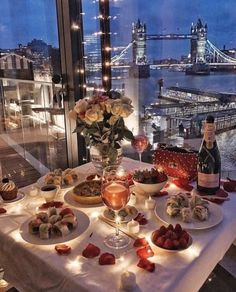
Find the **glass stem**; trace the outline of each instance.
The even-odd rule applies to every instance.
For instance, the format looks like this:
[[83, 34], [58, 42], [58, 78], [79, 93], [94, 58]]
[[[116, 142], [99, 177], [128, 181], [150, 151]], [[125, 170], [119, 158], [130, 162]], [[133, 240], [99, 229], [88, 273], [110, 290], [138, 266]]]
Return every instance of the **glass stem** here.
[[140, 166], [141, 168], [142, 158], [142, 152], [139, 152], [139, 160]]
[[119, 226], [118, 215], [118, 211], [115, 211], [115, 217], [116, 227], [115, 232], [117, 238], [119, 235]]

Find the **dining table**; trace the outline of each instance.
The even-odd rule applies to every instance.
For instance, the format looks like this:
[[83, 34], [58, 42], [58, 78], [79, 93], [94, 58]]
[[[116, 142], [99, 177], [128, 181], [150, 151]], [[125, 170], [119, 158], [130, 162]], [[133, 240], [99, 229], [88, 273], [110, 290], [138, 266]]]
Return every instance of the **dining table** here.
[[[104, 214], [105, 207], [102, 203], [94, 206], [82, 205], [75, 201], [71, 195], [71, 189], [61, 189], [56, 199], [64, 202], [64, 206], [68, 206], [83, 217], [78, 217], [78, 225], [84, 226], [83, 231], [74, 238], [61, 238], [61, 242], [71, 247], [71, 252], [67, 255], [59, 255], [55, 249], [55, 244], [46, 241], [40, 242], [27, 240], [27, 220], [33, 217], [44, 200], [39, 194], [35, 195], [31, 190], [38, 184], [36, 183], [20, 189], [23, 195], [21, 199], [13, 203], [1, 203], [3, 207], [8, 211], [0, 216], [0, 265], [5, 271], [4, 278], [20, 291], [58, 291], [62, 292], [89, 291], [126, 291], [121, 286], [121, 275], [126, 271], [134, 273], [136, 278], [136, 284], [132, 291], [140, 291], [179, 292], [186, 291], [191, 292], [198, 291], [214, 268], [224, 255], [236, 238], [236, 193], [229, 193], [228, 199], [216, 207], [222, 211], [222, 218], [216, 225], [187, 230], [192, 238], [191, 246], [181, 251], [169, 251], [158, 247], [151, 242], [151, 233], [167, 223], [160, 218], [155, 210], [145, 208], [146, 195], [133, 189], [135, 200], [129, 204], [134, 206], [147, 220], [147, 224], [140, 226], [140, 230], [137, 236], [141, 238], [146, 237], [155, 255], [148, 259], [155, 264], [155, 271], [149, 272], [137, 266], [139, 260], [136, 253], [136, 249], [133, 247], [134, 239], [132, 239], [128, 247], [121, 249], [111, 249], [104, 244], [104, 238], [115, 229], [99, 218]], [[82, 256], [83, 251], [89, 243], [98, 246], [102, 253], [111, 253], [115, 255], [115, 265], [100, 265], [97, 257], [89, 259]], [[122, 164], [129, 172], [139, 169], [151, 169], [153, 165], [131, 159], [124, 156]], [[90, 174], [95, 173], [95, 169], [91, 162], [74, 168], [82, 182]], [[164, 189], [170, 195], [185, 191], [170, 182]], [[160, 206], [166, 198], [157, 196], [153, 198], [156, 202], [156, 207]]]

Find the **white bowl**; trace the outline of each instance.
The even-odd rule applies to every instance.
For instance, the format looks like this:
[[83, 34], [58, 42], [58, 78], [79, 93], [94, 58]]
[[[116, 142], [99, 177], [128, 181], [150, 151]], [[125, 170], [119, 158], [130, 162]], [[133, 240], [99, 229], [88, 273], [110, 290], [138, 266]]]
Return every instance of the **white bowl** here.
[[166, 184], [168, 180], [167, 178], [167, 180], [159, 183], [152, 183], [154, 184], [149, 183], [148, 185], [148, 183], [144, 184], [146, 183], [141, 183], [134, 180], [133, 181], [135, 186], [139, 189], [146, 194], [150, 194], [148, 195], [154, 194], [162, 190]]

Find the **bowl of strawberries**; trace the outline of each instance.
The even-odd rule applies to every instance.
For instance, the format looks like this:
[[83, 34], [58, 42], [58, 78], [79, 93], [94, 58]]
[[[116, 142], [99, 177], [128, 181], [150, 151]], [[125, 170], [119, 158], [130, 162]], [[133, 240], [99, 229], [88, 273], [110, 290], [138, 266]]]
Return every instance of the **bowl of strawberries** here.
[[150, 168], [152, 169], [136, 170], [134, 171], [133, 176], [133, 181], [135, 186], [139, 189], [146, 194], [154, 194], [158, 192], [164, 187], [167, 182], [168, 178], [166, 174], [164, 172], [160, 172], [154, 168]]
[[192, 239], [190, 235], [186, 230], [182, 229], [181, 225], [176, 223], [175, 227], [171, 224], [170, 224], [166, 227], [163, 225], [158, 229], [153, 232], [151, 238], [153, 244], [162, 249], [173, 252], [186, 250], [192, 243]]

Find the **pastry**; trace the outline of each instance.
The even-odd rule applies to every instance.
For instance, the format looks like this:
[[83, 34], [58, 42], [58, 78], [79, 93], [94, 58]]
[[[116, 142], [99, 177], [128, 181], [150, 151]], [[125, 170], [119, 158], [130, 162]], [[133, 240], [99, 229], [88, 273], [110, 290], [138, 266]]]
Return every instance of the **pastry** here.
[[0, 196], [2, 196], [2, 199], [8, 201], [8, 200], [12, 200], [16, 198], [17, 196], [18, 189], [13, 181], [8, 179], [9, 178], [3, 178], [1, 182], [0, 183]]
[[95, 181], [85, 181], [76, 186], [73, 190], [72, 193], [73, 199], [82, 204], [89, 204], [89, 205], [93, 204], [97, 204], [102, 202], [102, 199], [100, 194], [101, 192], [101, 181], [99, 180]]
[[67, 174], [63, 177], [63, 181], [65, 185], [69, 185], [73, 184], [74, 180], [71, 174]]

